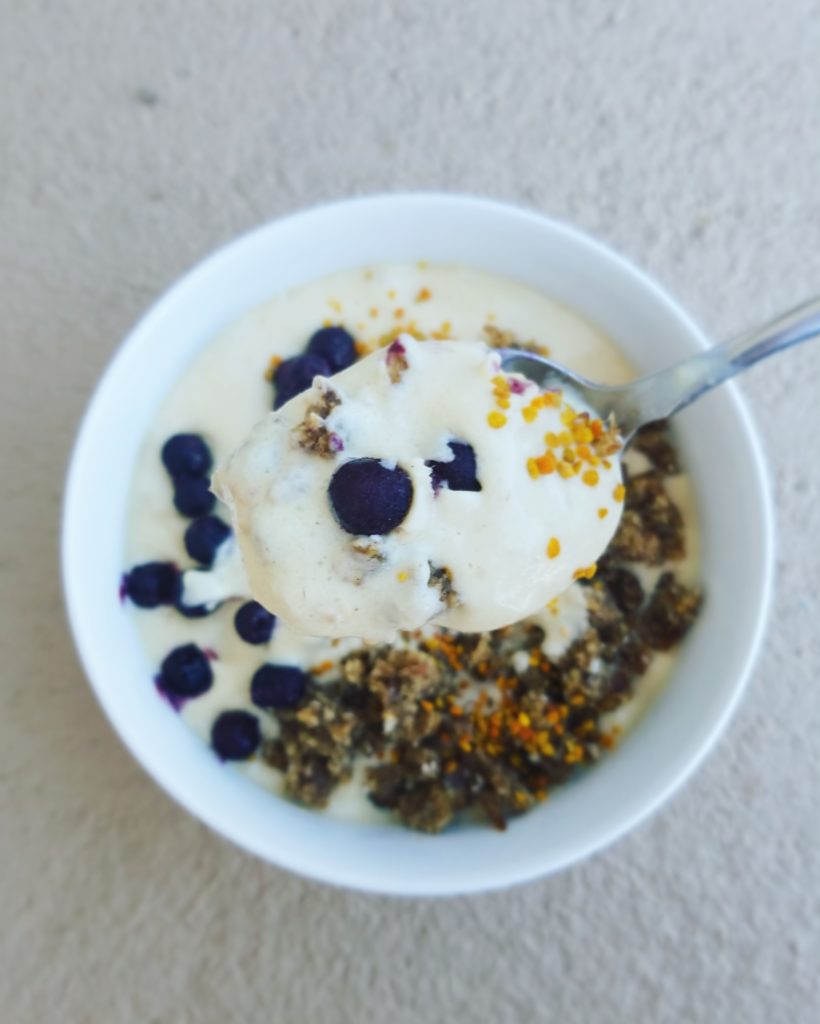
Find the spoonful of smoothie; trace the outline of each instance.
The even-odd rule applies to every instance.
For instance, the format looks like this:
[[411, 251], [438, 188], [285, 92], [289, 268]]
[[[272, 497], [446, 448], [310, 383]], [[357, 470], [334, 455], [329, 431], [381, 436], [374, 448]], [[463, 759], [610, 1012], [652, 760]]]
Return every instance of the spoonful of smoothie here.
[[231, 509], [236, 538], [253, 597], [301, 633], [382, 640], [431, 622], [467, 632], [500, 628], [539, 610], [581, 576], [589, 574], [618, 527], [624, 493], [618, 456], [622, 443], [613, 423], [604, 422], [572, 389], [542, 387], [518, 373], [504, 372], [500, 353], [477, 341], [417, 341], [403, 334], [391, 344], [331, 378], [315, 377], [312, 387], [267, 416], [214, 476], [214, 489]]
[[500, 628], [538, 611], [580, 577], [590, 577], [620, 522], [624, 492], [619, 455], [640, 425], [672, 414], [724, 380], [768, 355], [820, 333], [820, 301], [814, 300], [752, 332], [690, 358], [673, 367], [619, 388], [595, 384], [544, 358], [518, 351], [491, 349], [479, 342], [417, 341], [406, 334], [332, 378], [316, 377], [310, 388], [267, 416], [214, 476], [214, 491], [229, 507], [252, 597], [301, 633], [383, 640], [431, 622], [468, 633]]

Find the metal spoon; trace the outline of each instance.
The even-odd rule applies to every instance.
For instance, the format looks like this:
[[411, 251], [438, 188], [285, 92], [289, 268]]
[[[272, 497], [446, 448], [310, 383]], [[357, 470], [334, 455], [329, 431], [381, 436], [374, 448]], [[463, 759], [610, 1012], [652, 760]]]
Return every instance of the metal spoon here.
[[670, 367], [622, 386], [613, 386], [594, 383], [543, 357], [513, 349], [502, 349], [502, 370], [527, 376], [543, 388], [568, 388], [575, 391], [604, 420], [613, 414], [625, 444], [629, 442], [637, 430], [643, 425], [669, 416], [687, 406], [708, 391], [767, 356], [820, 335], [820, 298], [814, 298], [777, 317], [763, 326], [746, 332]]

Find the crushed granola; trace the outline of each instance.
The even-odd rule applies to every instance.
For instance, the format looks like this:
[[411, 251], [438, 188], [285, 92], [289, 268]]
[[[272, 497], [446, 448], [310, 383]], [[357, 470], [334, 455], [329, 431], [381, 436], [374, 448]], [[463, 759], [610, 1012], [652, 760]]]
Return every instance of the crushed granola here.
[[431, 564], [428, 582], [428, 586], [438, 589], [441, 602], [447, 607], [451, 608], [458, 605], [459, 599], [453, 583], [453, 577], [451, 571], [445, 567], [435, 567]]
[[[336, 665], [337, 679], [326, 684], [311, 683], [297, 709], [273, 711], [281, 733], [265, 745], [263, 757], [283, 773], [287, 793], [311, 807], [325, 806], [335, 786], [350, 779], [355, 759], [367, 757], [366, 782], [371, 802], [394, 813], [403, 824], [424, 832], [437, 833], [464, 812], [478, 813], [497, 828], [542, 800], [580, 767], [594, 763], [616, 740], [604, 717], [631, 698], [636, 682], [649, 667], [655, 651], [665, 651], [681, 641], [699, 612], [701, 592], [682, 583], [668, 566], [647, 593], [634, 566], [671, 564], [685, 555], [683, 520], [665, 488], [665, 476], [679, 471], [676, 454], [664, 427], [654, 424], [635, 441], [653, 462], [653, 470], [626, 479], [623, 522], [593, 577], [582, 579], [589, 626], [560, 657], [551, 660], [543, 653], [544, 629], [528, 620], [498, 631], [469, 635], [445, 631], [406, 635], [399, 645], [361, 648]], [[448, 570], [431, 566], [430, 584], [439, 587], [444, 601], [457, 600]]]
[[533, 339], [520, 339], [513, 330], [499, 328], [494, 323], [487, 322], [482, 329], [487, 344], [494, 348], [513, 348], [545, 357], [550, 356], [550, 350], [548, 346]]
[[322, 457], [332, 457], [344, 449], [344, 444], [341, 437], [330, 430], [325, 422], [333, 409], [342, 403], [338, 395], [332, 388], [325, 386], [322, 390], [318, 399], [308, 406], [303, 420], [294, 429], [294, 434], [300, 447]]

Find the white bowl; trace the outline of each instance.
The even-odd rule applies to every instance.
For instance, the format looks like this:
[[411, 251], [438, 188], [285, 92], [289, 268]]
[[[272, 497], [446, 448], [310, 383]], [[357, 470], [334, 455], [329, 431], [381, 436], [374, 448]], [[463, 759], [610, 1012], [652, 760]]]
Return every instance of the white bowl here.
[[659, 286], [612, 251], [571, 228], [526, 211], [475, 198], [431, 193], [354, 199], [300, 213], [259, 228], [206, 259], [160, 299], [127, 338], [101, 380], [79, 432], [67, 482], [63, 530], [63, 575], [69, 615], [79, 653], [96, 694], [126, 745], [154, 779], [190, 811], [229, 839], [275, 864], [313, 878], [366, 890], [407, 895], [451, 894], [495, 888], [541, 876], [571, 864], [624, 834], [668, 798], [697, 766], [727, 722], [748, 677], [760, 640], [769, 598], [773, 557], [771, 511], [759, 446], [743, 403], [732, 386], [723, 387], [677, 418], [679, 435], [698, 498], [706, 601], [701, 618], [684, 645], [669, 684], [621, 747], [503, 832], [467, 825], [430, 838], [395, 826], [353, 825], [286, 803], [223, 765], [157, 694], [150, 682], [152, 671], [132, 623], [118, 603], [131, 477], [141, 442], [163, 398], [193, 356], [219, 330], [278, 291], [344, 268], [381, 262], [426, 260], [463, 264], [515, 278], [565, 302], [605, 329], [637, 366], [649, 371], [703, 348], [708, 342], [695, 324]]

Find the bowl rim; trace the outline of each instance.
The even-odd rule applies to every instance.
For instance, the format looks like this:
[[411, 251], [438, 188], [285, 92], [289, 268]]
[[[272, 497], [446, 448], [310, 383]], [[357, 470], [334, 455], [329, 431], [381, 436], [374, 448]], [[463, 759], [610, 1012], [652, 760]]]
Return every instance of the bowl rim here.
[[761, 645], [771, 603], [774, 574], [774, 518], [772, 500], [761, 444], [745, 401], [731, 381], [720, 388], [742, 434], [753, 471], [762, 544], [758, 553], [761, 570], [757, 611], [734, 687], [697, 747], [693, 748], [687, 761], [640, 806], [586, 844], [579, 845], [572, 854], [536, 870], [504, 872], [503, 865], [488, 879], [459, 886], [430, 879], [400, 889], [369, 881], [364, 870], [356, 878], [328, 867], [309, 870], [272, 850], [267, 843], [229, 827], [209, 802], [194, 799], [173, 773], [160, 767], [161, 758], [151, 756], [143, 739], [119, 711], [112, 689], [98, 682], [92, 669], [92, 637], [85, 631], [79, 609], [81, 583], [72, 569], [71, 554], [76, 518], [82, 506], [80, 469], [102, 395], [140, 340], [179, 301], [222, 264], [269, 232], [301, 220], [324, 216], [343, 207], [361, 209], [394, 204], [459, 207], [492, 212], [519, 222], [523, 229], [547, 229], [614, 266], [662, 304], [702, 349], [710, 346], [706, 336], [689, 314], [651, 276], [613, 249], [571, 224], [514, 204], [458, 192], [416, 191], [375, 193], [320, 203], [270, 220], [235, 237], [194, 264], [157, 297], [116, 348], [89, 399], [73, 443], [65, 482], [61, 516], [61, 565], [64, 601], [71, 633], [85, 676], [115, 731], [141, 767], [180, 804], [222, 836], [267, 861], [306, 878], [365, 891], [403, 896], [440, 896], [492, 890], [528, 881], [559, 871], [610, 845], [649, 817], [689, 779], [710, 752], [734, 712], [746, 688]]

